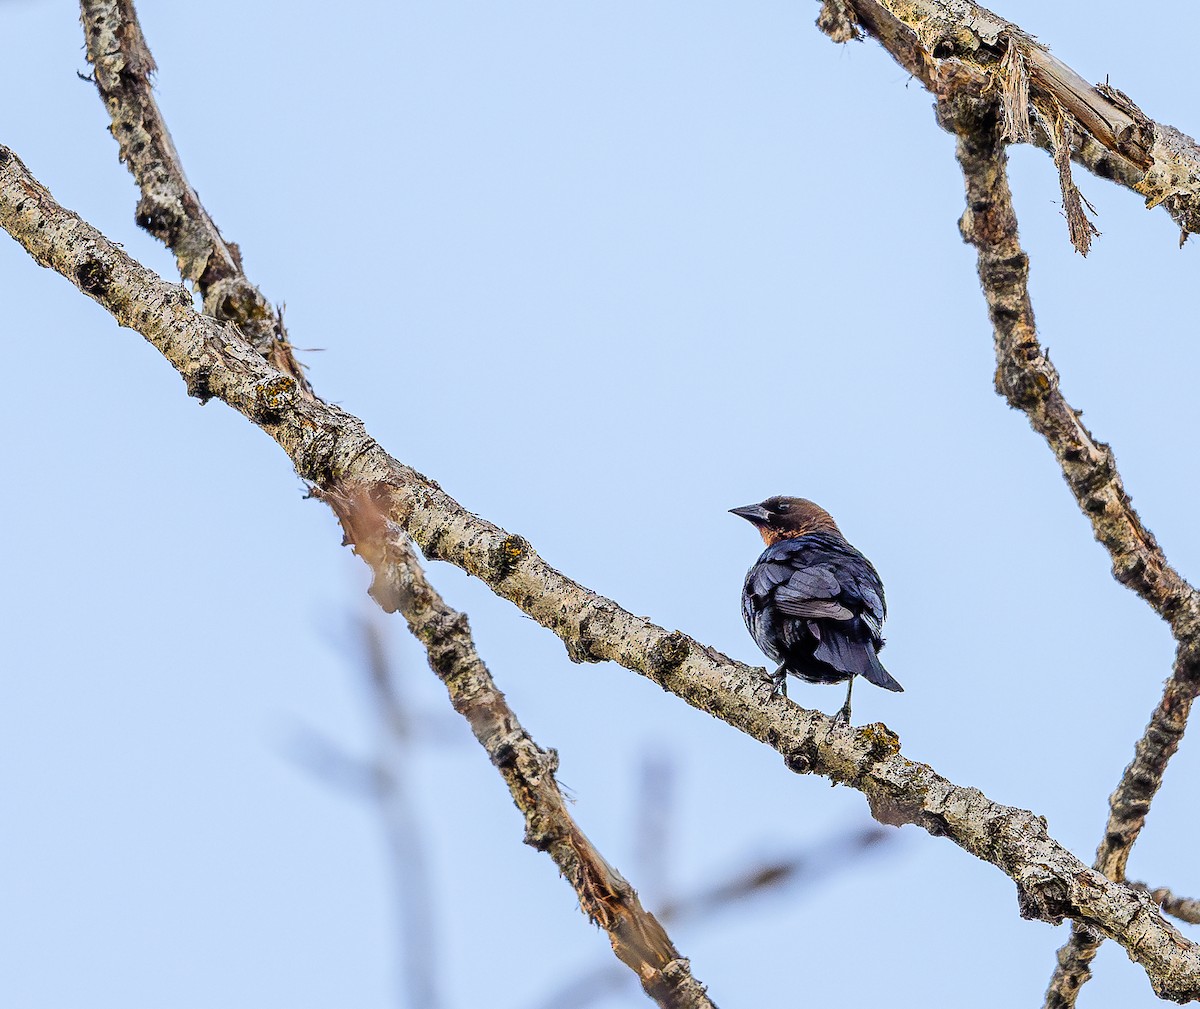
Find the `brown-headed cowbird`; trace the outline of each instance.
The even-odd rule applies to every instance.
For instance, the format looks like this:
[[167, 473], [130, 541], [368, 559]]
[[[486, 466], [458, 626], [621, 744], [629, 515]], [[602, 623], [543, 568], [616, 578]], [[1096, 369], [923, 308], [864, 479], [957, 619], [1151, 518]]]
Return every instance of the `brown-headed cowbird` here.
[[853, 678], [859, 674], [887, 690], [904, 690], [881, 664], [877, 654], [884, 644], [881, 632], [886, 613], [883, 585], [873, 565], [844, 538], [831, 516], [813, 502], [800, 498], [776, 496], [759, 503], [730, 510], [751, 522], [759, 531], [767, 548], [747, 574], [742, 595], [742, 613], [749, 632], [763, 652], [779, 666], [771, 677], [774, 693], [786, 696], [786, 675], [790, 673], [813, 684], [850, 681], [845, 703], [835, 718], [849, 723]]

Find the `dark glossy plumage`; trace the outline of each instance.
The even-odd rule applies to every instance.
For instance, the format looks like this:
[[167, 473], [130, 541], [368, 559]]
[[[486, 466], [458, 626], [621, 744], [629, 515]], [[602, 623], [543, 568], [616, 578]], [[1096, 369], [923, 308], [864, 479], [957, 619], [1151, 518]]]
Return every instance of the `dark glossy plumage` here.
[[[852, 682], [857, 675], [894, 692], [903, 689], [878, 660], [886, 609], [882, 583], [873, 565], [842, 536], [829, 514], [805, 499], [772, 498], [758, 505], [733, 510], [756, 525], [768, 546], [747, 575], [742, 594], [742, 613], [748, 629], [761, 650], [779, 666], [773, 678], [777, 691], [784, 692], [788, 673], [812, 683]], [[849, 718], [849, 694], [839, 717]]]

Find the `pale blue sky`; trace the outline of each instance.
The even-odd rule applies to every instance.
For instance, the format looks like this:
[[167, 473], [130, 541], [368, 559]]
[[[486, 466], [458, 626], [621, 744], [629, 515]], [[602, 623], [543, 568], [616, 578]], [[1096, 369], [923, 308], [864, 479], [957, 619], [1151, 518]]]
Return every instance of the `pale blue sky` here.
[[[143, 26], [160, 67], [158, 93], [193, 184], [269, 299], [286, 303], [289, 328], [319, 394], [360, 415], [388, 450], [436, 479], [463, 504], [531, 540], [549, 562], [634, 610], [748, 661], [762, 661], [739, 619], [740, 580], [760, 549], [752, 530], [725, 509], [780, 492], [817, 499], [879, 568], [889, 593], [887, 664], [907, 692], [856, 691], [855, 720], [886, 720], [910, 755], [996, 799], [1047, 815], [1052, 835], [1090, 862], [1111, 792], [1170, 670], [1171, 637], [1143, 603], [1115, 584], [1046, 447], [993, 392], [991, 336], [970, 250], [958, 238], [962, 181], [927, 94], [872, 43], [836, 48], [813, 28], [816, 3], [384, 3], [190, 4], [142, 1]], [[291, 755], [294, 733], [309, 726], [357, 755], [374, 743], [348, 625], [365, 611], [366, 572], [273, 443], [217, 402], [201, 409], [151, 347], [0, 239], [0, 421], [7, 433], [8, 491], [0, 501], [4, 671], [0, 681], [0, 1004], [20, 1009], [395, 1006], [393, 887], [374, 809], [316, 781]], [[911, 827], [854, 871], [672, 935], [721, 1006], [856, 1004], [1001, 1006], [1037, 1006], [1065, 930], [1019, 920], [1013, 884], [997, 870]], [[649, 748], [672, 755], [682, 775], [669, 858], [674, 888], [686, 891], [758, 854], [792, 851], [867, 820], [860, 794], [786, 772], [779, 757], [616, 666], [573, 666], [554, 638], [453, 568], [429, 567], [448, 601], [470, 613], [481, 651], [536, 740], [558, 748], [581, 826], [638, 885], [632, 810], [637, 765]], [[1012, 168], [1038, 319], [1071, 401], [1114, 450], [1138, 509], [1184, 574], [1197, 575], [1195, 244], [1177, 250], [1175, 224], [1128, 192], [1083, 175], [1103, 235], [1086, 261], [1071, 251], [1048, 158], [1018, 150]], [[422, 753], [412, 767], [433, 850], [437, 943], [449, 1005], [522, 1009], [610, 953], [547, 858], [521, 845], [522, 825], [497, 775], [461, 725], [451, 743]], [[136, 197], [86, 70], [72, 4], [11, 0], [0, 5], [0, 137], [63, 202], [169, 278], [173, 260], [132, 222]], [[999, 9], [1093, 81], [1108, 77], [1155, 118], [1200, 131], [1192, 58], [1200, 11], [1187, 3], [1155, 8], [1169, 32], [1142, 30], [1125, 4], [1009, 2]], [[1185, 740], [1130, 863], [1131, 876], [1196, 896], [1195, 740]], [[1108, 945], [1081, 1008], [1154, 1005], [1144, 974]], [[450, 708], [397, 619], [385, 627], [414, 705], [441, 721]], [[795, 700], [835, 711], [841, 690], [796, 686]], [[644, 1005], [635, 990], [601, 1006]]]

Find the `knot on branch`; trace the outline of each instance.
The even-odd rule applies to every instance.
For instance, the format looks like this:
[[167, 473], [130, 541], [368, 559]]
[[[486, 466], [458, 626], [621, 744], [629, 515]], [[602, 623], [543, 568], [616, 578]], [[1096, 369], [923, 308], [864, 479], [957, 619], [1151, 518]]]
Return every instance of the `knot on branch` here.
[[577, 634], [562, 637], [569, 660], [576, 663], [592, 663], [604, 661], [607, 657], [599, 648], [603, 643], [603, 635], [593, 635], [591, 629], [599, 614], [602, 605], [595, 599], [589, 602], [585, 612], [579, 621]]
[[211, 385], [212, 369], [210, 365], [202, 364], [184, 376], [187, 394], [191, 397], [196, 398], [202, 406], [212, 398], [213, 394]]
[[75, 270], [75, 279], [80, 289], [85, 293], [97, 299], [104, 297], [109, 289], [109, 274], [107, 266], [103, 261], [93, 258], [88, 258], [79, 263]]
[[688, 656], [690, 651], [687, 636], [677, 630], [659, 638], [651, 648], [648, 657], [648, 672], [654, 680], [660, 684], [665, 676], [681, 666]]
[[493, 765], [502, 770], [506, 770], [515, 767], [523, 752], [531, 742], [524, 730], [519, 727], [508, 731], [496, 739], [488, 741], [485, 745]]
[[807, 774], [816, 772], [820, 765], [818, 749], [814, 741], [806, 738], [799, 747], [783, 755], [785, 766], [794, 773], [801, 774]]
[[520, 562], [530, 553], [530, 543], [519, 535], [507, 535], [490, 552], [489, 561], [495, 576], [502, 579], [507, 577], [515, 571]]
[[258, 383], [254, 387], [254, 419], [261, 423], [275, 423], [295, 404], [297, 382], [289, 376], [280, 375]]
[[931, 55], [936, 60], [945, 60], [958, 56], [972, 56], [980, 49], [981, 41], [980, 36], [966, 24], [958, 23], [950, 25], [933, 39], [930, 48]]
[[[990, 76], [956, 59], [945, 58], [938, 68], [934, 83], [935, 111], [938, 125], [975, 147], [993, 151], [999, 141], [1001, 116], [1000, 105]], [[947, 57], [954, 54], [947, 52]]]
[[1073, 910], [1068, 884], [1056, 875], [1045, 864], [1033, 864], [1026, 866], [1018, 867], [1013, 877], [1016, 885], [1019, 913], [1025, 920], [1040, 920], [1059, 925]]
[[816, 21], [817, 27], [835, 43], [843, 44], [862, 37], [857, 25], [857, 17], [852, 9], [842, 0], [824, 0]]
[[1185, 622], [1181, 619], [1181, 626], [1187, 633], [1183, 636], [1176, 653], [1175, 664], [1179, 676], [1194, 684], [1200, 681], [1200, 631], [1196, 628], [1194, 616], [1189, 614]]
[[241, 275], [223, 277], [205, 285], [205, 312], [218, 320], [235, 322], [254, 338], [265, 330], [268, 339], [272, 337], [276, 317], [257, 288]]
[[592, 651], [593, 643], [590, 638], [582, 637], [581, 638], [564, 640], [564, 646], [570, 661], [577, 664], [594, 663], [604, 661], [604, 657]]
[[1027, 412], [1033, 410], [1044, 400], [1054, 387], [1050, 377], [1042, 370], [1035, 367], [1025, 368], [1015, 367], [1007, 360], [997, 368], [995, 379], [996, 388], [1004, 397], [1011, 407]]
[[866, 740], [868, 747], [868, 759], [875, 763], [900, 754], [901, 745], [899, 736], [883, 723], [877, 722], [862, 727], [859, 731], [860, 738]]
[[137, 225], [170, 248], [174, 248], [177, 236], [182, 232], [186, 220], [181, 207], [177, 203], [165, 202], [156, 195], [147, 194], [142, 197], [137, 206], [135, 213], [135, 221]]

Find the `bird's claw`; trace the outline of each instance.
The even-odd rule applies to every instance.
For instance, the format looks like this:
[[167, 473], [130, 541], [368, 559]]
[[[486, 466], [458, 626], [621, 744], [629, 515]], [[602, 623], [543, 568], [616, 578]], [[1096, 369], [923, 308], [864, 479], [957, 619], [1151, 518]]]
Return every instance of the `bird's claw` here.
[[765, 672], [761, 679], [762, 684], [768, 691], [768, 699], [787, 698], [786, 671], [782, 666], [773, 672]]

